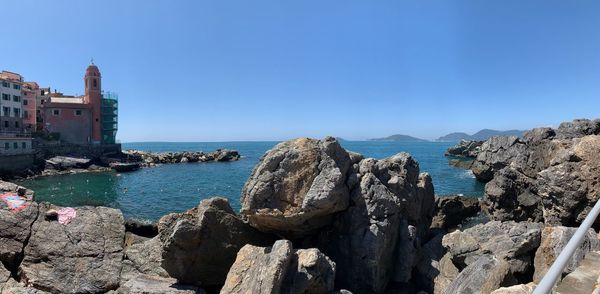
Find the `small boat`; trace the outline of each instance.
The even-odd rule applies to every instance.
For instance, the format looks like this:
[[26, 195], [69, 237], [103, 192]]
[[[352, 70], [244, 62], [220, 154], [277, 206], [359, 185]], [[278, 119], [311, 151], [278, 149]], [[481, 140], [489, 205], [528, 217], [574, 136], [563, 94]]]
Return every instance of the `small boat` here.
[[113, 169], [119, 172], [126, 172], [138, 170], [140, 167], [140, 163], [138, 162], [124, 163], [118, 162], [114, 162], [116, 163], [111, 163], [110, 166]]

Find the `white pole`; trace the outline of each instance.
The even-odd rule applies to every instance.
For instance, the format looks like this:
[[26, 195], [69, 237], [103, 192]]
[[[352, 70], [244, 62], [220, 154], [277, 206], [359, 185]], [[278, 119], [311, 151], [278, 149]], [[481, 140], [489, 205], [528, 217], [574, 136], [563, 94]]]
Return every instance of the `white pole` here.
[[583, 240], [589, 229], [590, 229], [600, 212], [600, 201], [597, 201], [593, 208], [564, 248], [533, 292], [533, 294], [549, 294], [556, 283], [570, 259]]

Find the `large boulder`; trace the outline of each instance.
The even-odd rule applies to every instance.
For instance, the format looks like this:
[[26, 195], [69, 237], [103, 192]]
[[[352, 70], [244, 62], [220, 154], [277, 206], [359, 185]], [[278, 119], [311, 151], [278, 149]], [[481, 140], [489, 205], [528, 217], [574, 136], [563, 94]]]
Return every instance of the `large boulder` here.
[[256, 230], [241, 220], [234, 212], [226, 199], [216, 197], [201, 201], [198, 207], [182, 213], [172, 213], [161, 218], [158, 224], [159, 236], [162, 246], [162, 266], [171, 277], [177, 278], [180, 282], [204, 286], [222, 285], [225, 280], [229, 267], [234, 263], [238, 250], [247, 244], [262, 245], [269, 245], [274, 241], [271, 237]]
[[115, 209], [102, 207], [76, 207], [76, 217], [67, 224], [62, 224], [55, 220], [46, 217], [46, 211], [59, 208], [43, 202], [39, 207], [39, 216], [32, 226], [31, 235], [24, 250], [24, 257], [19, 269], [20, 281], [29, 286], [55, 293], [101, 293], [118, 288], [121, 268], [123, 258], [124, 222], [121, 212]]
[[[545, 227], [542, 232], [541, 246], [537, 249], [535, 256], [535, 272], [532, 280], [537, 284], [541, 280], [568, 242], [572, 237], [577, 229], [563, 226], [557, 226], [555, 227]], [[573, 272], [588, 253], [592, 251], [596, 251], [600, 250], [600, 236], [592, 229], [590, 229], [582, 242], [576, 250], [563, 270], [563, 276]]]
[[[28, 201], [25, 208], [18, 211], [14, 211], [7, 207], [4, 202], [0, 200], [0, 261], [11, 271], [16, 272], [23, 256], [23, 250], [31, 232], [31, 226], [38, 217], [38, 203]], [[9, 192], [14, 192], [18, 195], [19, 186], [0, 181], [0, 190], [2, 193]]]
[[449, 196], [445, 197], [435, 197], [435, 212], [431, 226], [432, 229], [440, 229], [447, 231], [455, 228], [462, 224], [465, 220], [478, 214], [481, 210], [481, 206], [478, 198], [461, 196]]
[[64, 170], [74, 168], [88, 168], [91, 164], [91, 159], [62, 156], [56, 156], [46, 160], [46, 169]]
[[522, 140], [515, 136], [511, 136], [507, 137], [503, 136], [499, 136], [490, 138], [481, 145], [479, 154], [473, 163], [471, 169], [477, 179], [484, 182], [488, 182], [494, 177], [494, 173], [514, 162], [522, 162], [527, 160], [526, 153], [526, 145]]
[[379, 293], [383, 291], [390, 280], [406, 282], [418, 260], [416, 253], [428, 232], [433, 212], [434, 200], [433, 187], [430, 176], [425, 173], [419, 174], [419, 164], [404, 152], [383, 160], [365, 159], [354, 165], [348, 183], [352, 183], [351, 204], [348, 210], [338, 216], [331, 228], [322, 232], [320, 248], [338, 264], [338, 270], [336, 286], [358, 293]]
[[160, 277], [169, 277], [169, 274], [161, 267], [162, 261], [162, 243], [158, 237], [154, 237], [154, 238], [135, 243], [130, 245], [125, 248], [124, 253], [123, 267], [121, 273], [121, 285], [126, 282], [142, 274]]
[[251, 225], [264, 232], [273, 232], [285, 237], [294, 238], [305, 236], [330, 223], [334, 214], [347, 208], [349, 203], [349, 192], [346, 183], [346, 178], [351, 162], [349, 155], [334, 138], [329, 137], [322, 140], [303, 138], [281, 143], [270, 150], [263, 156], [243, 188], [241, 198], [241, 213], [247, 218]]
[[533, 261], [531, 257], [539, 246], [541, 241], [542, 224], [536, 223], [520, 222], [522, 223], [493, 221], [485, 224], [480, 224], [463, 231], [458, 230], [444, 236], [442, 243], [447, 250], [447, 254], [460, 273], [446, 289], [445, 293], [488, 293], [501, 287], [519, 284], [526, 282], [528, 273], [533, 272]]
[[336, 266], [331, 260], [317, 249], [309, 249], [293, 250], [291, 242], [286, 240], [279, 240], [270, 248], [247, 245], [240, 250], [235, 261], [228, 274], [225, 284], [221, 290], [221, 294], [248, 293], [280, 293], [285, 294], [316, 293], [331, 293], [334, 288], [335, 270]]

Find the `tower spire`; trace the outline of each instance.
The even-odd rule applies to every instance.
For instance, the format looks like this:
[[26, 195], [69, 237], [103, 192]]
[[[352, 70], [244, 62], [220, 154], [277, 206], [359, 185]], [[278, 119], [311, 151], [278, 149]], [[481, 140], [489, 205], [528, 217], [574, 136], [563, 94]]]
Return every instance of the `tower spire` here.
[[92, 56], [91, 61], [92, 66], [94, 64], [94, 60]]

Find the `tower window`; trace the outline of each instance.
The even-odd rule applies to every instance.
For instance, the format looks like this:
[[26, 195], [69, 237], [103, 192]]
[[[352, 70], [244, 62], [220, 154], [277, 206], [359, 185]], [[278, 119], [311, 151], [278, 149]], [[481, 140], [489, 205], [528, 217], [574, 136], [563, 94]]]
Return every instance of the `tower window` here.
[[53, 115], [56, 116], [60, 115], [60, 110], [58, 109], [54, 109], [53, 111]]
[[82, 111], [80, 110], [75, 110], [75, 115], [77, 116], [81, 116], [82, 115]]
[[93, 79], [93, 87], [96, 88], [97, 86], [97, 80], [95, 79]]

